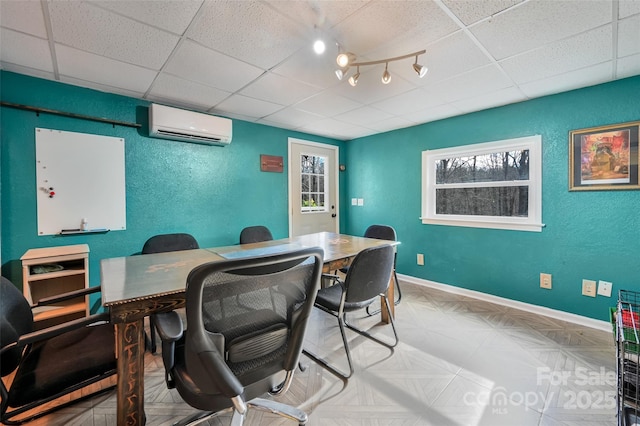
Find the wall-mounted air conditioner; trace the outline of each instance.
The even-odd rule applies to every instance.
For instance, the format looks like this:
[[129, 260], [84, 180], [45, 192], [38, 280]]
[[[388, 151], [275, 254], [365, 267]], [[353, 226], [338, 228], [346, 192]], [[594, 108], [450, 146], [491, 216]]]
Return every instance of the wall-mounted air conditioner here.
[[202, 144], [223, 146], [230, 144], [232, 137], [232, 120], [207, 114], [169, 107], [157, 104], [151, 104], [149, 108], [149, 134], [153, 137], [183, 141]]

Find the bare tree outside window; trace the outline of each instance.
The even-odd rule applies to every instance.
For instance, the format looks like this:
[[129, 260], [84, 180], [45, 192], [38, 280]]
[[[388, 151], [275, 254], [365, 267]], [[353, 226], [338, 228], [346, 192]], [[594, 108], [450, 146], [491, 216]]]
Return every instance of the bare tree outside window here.
[[537, 135], [514, 139], [423, 151], [422, 222], [426, 224], [437, 224], [535, 231], [542, 230], [541, 215], [541, 173], [541, 137]]
[[326, 211], [325, 200], [327, 194], [325, 185], [326, 177], [325, 165], [327, 161], [326, 157], [307, 155], [302, 154], [301, 157], [301, 212], [320, 211]]

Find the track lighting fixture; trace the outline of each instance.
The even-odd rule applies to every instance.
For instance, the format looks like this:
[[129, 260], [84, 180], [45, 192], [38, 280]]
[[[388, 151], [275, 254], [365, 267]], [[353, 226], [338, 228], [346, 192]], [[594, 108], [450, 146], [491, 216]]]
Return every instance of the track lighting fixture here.
[[420, 79], [425, 76], [428, 70], [428, 68], [422, 65], [418, 64], [418, 56], [427, 52], [424, 50], [420, 51], [396, 57], [372, 61], [362, 62], [356, 62], [356, 57], [353, 53], [347, 52], [340, 52], [337, 57], [336, 61], [340, 69], [336, 70], [336, 75], [339, 80], [342, 80], [347, 73], [350, 67], [356, 67], [357, 69], [356, 73], [350, 77], [348, 81], [352, 86], [356, 86], [358, 79], [360, 76], [359, 67], [364, 66], [380, 64], [385, 64], [385, 69], [381, 79], [383, 84], [389, 84], [391, 80], [391, 75], [388, 69], [388, 63], [412, 57], [415, 57], [415, 62], [413, 65], [413, 69], [418, 75]]

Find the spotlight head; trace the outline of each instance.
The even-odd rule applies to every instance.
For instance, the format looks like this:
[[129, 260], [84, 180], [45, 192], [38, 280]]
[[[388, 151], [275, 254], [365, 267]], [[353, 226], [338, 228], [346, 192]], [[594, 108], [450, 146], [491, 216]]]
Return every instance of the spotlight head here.
[[419, 78], [423, 78], [427, 73], [428, 72], [428, 68], [422, 65], [415, 63], [417, 64], [413, 64], [413, 68], [416, 73], [418, 74]]
[[360, 75], [359, 70], [359, 66], [357, 69], [357, 72], [348, 79], [349, 84], [353, 87], [355, 87], [356, 86]]
[[339, 69], [335, 70], [336, 77], [341, 81], [349, 70], [348, 66], [347, 68], [343, 69]]
[[342, 68], [348, 67], [350, 63], [352, 63], [355, 59], [355, 55], [351, 53], [347, 52], [344, 52], [337, 55], [336, 61], [339, 67]]
[[381, 80], [383, 84], [389, 84], [391, 80], [391, 75], [388, 71], [388, 62], [385, 67], [385, 71], [383, 73]]

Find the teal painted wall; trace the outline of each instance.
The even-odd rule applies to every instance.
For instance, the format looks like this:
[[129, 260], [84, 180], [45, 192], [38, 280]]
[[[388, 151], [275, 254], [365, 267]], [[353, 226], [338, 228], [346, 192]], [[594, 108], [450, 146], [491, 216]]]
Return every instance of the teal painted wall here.
[[[203, 247], [237, 244], [240, 231], [245, 225], [266, 224], [277, 239], [288, 236], [288, 210], [287, 157], [288, 137], [338, 145], [342, 154], [344, 142], [237, 120], [233, 120], [233, 142], [227, 147], [213, 147], [152, 138], [147, 137], [148, 102], [2, 71], [0, 75], [0, 88], [3, 101], [142, 124], [142, 129], [137, 129], [47, 114], [41, 114], [5, 107], [1, 107], [1, 204], [2, 210], [1, 247], [2, 273], [21, 287], [22, 275], [19, 259], [28, 248], [88, 243], [90, 248], [90, 285], [100, 284], [99, 259], [129, 255], [140, 251], [147, 238], [158, 233], [185, 232], [193, 234]], [[121, 137], [125, 138], [126, 208], [127, 229], [100, 235], [54, 237], [37, 235], [36, 185], [35, 178], [35, 127]], [[285, 161], [284, 173], [260, 172], [259, 154], [282, 156]]]
[[[608, 307], [616, 304], [616, 296], [591, 298], [581, 295], [582, 278], [612, 281], [614, 293], [621, 289], [640, 290], [640, 191], [604, 191], [568, 192], [568, 135], [571, 130], [631, 121], [640, 120], [640, 76], [564, 93], [350, 141], [346, 145], [348, 162], [346, 198], [364, 198], [364, 207], [347, 206], [347, 232], [361, 234], [371, 223], [386, 223], [395, 227], [402, 243], [398, 250], [398, 272], [408, 275], [603, 320], [608, 320]], [[525, 136], [542, 134], [543, 156], [543, 222], [546, 226], [541, 233], [426, 225], [421, 224], [421, 154], [423, 150], [479, 143]], [[553, 290], [539, 289], [540, 272], [553, 274]], [[416, 266], [416, 253], [425, 253], [425, 266]]]

